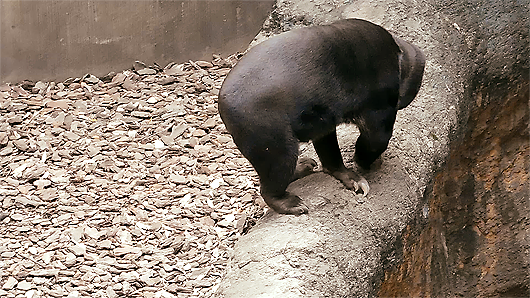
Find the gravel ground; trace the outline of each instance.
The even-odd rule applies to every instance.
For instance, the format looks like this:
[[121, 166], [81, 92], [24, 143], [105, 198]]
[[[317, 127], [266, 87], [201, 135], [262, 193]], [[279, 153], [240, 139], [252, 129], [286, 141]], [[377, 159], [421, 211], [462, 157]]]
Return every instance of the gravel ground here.
[[132, 69], [100, 78], [90, 75], [61, 82], [24, 82], [0, 87], [0, 297], [208, 297], [216, 290], [226, 268], [230, 252], [236, 240], [266, 211], [258, 193], [258, 179], [252, 168], [235, 147], [217, 112], [217, 94], [224, 78], [238, 57], [232, 56], [226, 59], [215, 57], [212, 62], [200, 61], [169, 65], [163, 69], [136, 62]]

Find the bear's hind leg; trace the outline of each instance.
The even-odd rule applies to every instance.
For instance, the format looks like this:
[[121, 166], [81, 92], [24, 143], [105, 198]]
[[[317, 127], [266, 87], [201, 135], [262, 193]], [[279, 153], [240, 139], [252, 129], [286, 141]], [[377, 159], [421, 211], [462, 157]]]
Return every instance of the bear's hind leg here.
[[[255, 138], [247, 138], [243, 141], [234, 139], [239, 148], [243, 154], [250, 162], [259, 175], [260, 180], [261, 194], [267, 205], [278, 213], [300, 215], [308, 212], [308, 208], [299, 197], [286, 192], [286, 189], [292, 180], [296, 179], [301, 173], [295, 173], [298, 157], [298, 141], [289, 130], [281, 127], [272, 128], [272, 127], [260, 128], [260, 136]], [[308, 171], [312, 166], [307, 164], [302, 166], [299, 170]]]

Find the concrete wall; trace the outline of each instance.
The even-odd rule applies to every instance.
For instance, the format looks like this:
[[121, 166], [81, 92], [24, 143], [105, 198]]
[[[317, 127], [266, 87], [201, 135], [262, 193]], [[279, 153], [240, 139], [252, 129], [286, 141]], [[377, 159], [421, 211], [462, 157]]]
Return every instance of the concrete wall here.
[[0, 18], [1, 56], [0, 77], [2, 82], [17, 82], [24, 79], [35, 80], [63, 80], [68, 77], [78, 77], [88, 73], [103, 75], [111, 71], [119, 71], [131, 66], [136, 59], [151, 65], [155, 62], [163, 67], [169, 62], [202, 59], [211, 59], [213, 53], [226, 55], [245, 50], [249, 43], [259, 31], [274, 2], [269, 0], [247, 1], [172, 1], [168, 0], [162, 1], [48, 1], [2, 0], [0, 6]]

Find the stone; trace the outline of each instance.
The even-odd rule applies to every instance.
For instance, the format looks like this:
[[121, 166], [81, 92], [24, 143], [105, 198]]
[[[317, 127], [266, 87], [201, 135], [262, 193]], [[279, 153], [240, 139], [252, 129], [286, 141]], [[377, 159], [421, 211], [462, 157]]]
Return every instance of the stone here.
[[11, 251], [5, 251], [7, 252], [2, 252], [0, 255], [1, 257], [6, 258], [11, 258], [15, 256], [15, 252]]
[[41, 205], [45, 205], [46, 203], [32, 199], [28, 199], [25, 197], [18, 196], [14, 199], [17, 203], [21, 203], [23, 205], [28, 205], [32, 206], [37, 207]]
[[20, 139], [18, 140], [14, 140], [13, 143], [17, 149], [23, 151], [27, 151], [29, 148], [29, 144], [27, 140], [25, 139]]
[[187, 73], [182, 69], [184, 69], [184, 65], [182, 64], [176, 64], [174, 65], [168, 69], [165, 69], [164, 72], [168, 75], [174, 76], [183, 75]]
[[226, 184], [223, 178], [218, 178], [214, 180], [210, 183], [210, 187], [213, 189], [216, 189], [223, 184], [226, 185]]
[[98, 242], [98, 247], [102, 249], [111, 249], [112, 247], [112, 242], [109, 240], [108, 239]]
[[105, 292], [108, 298], [117, 298], [118, 296], [114, 290], [111, 286], [109, 286], [107, 287]]
[[161, 228], [162, 227], [162, 223], [157, 221], [158, 222], [147, 223], [139, 222], [136, 224], [139, 228], [152, 231], [155, 231]]
[[68, 252], [65, 256], [64, 263], [67, 267], [69, 267], [73, 265], [77, 262], [77, 256], [72, 253]]
[[70, 230], [70, 234], [71, 240], [75, 243], [79, 243], [81, 240], [82, 235], [83, 237], [84, 232], [84, 228], [82, 227], [78, 227]]
[[41, 194], [40, 196], [43, 201], [50, 201], [56, 199], [57, 191], [57, 190], [53, 188], [49, 188], [49, 189], [42, 190]]
[[181, 125], [174, 125], [172, 128], [170, 137], [173, 139], [177, 138], [178, 137], [184, 133], [188, 128], [188, 125], [184, 124], [179, 124]]
[[41, 269], [39, 270], [31, 271], [30, 270], [29, 275], [39, 277], [49, 277], [56, 276], [59, 272], [61, 270], [57, 269]]
[[95, 76], [91, 74], [87, 76], [84, 79], [85, 82], [92, 84], [96, 84], [101, 80]]
[[132, 244], [132, 237], [131, 233], [127, 230], [121, 230], [118, 234], [119, 239], [122, 244]]
[[147, 118], [151, 117], [151, 113], [147, 112], [139, 111], [133, 111], [131, 114], [132, 116], [140, 118]]
[[70, 106], [71, 102], [70, 100], [53, 100], [55, 101], [50, 101], [46, 102], [45, 106], [51, 108], [59, 108], [63, 110], [68, 110], [69, 106]]
[[15, 220], [20, 221], [24, 219], [24, 216], [22, 214], [14, 213], [16, 214], [12, 214], [11, 217], [10, 215], [11, 219]]
[[69, 249], [74, 255], [79, 256], [83, 256], [86, 252], [86, 247], [84, 244], [80, 243], [69, 247]]
[[215, 118], [211, 118], [207, 120], [206, 120], [203, 125], [203, 127], [208, 128], [214, 128], [216, 126], [217, 122]]
[[69, 298], [76, 298], [81, 297], [79, 292], [77, 291], [71, 291], [71, 293], [70, 291], [66, 297]]
[[169, 177], [169, 181], [178, 184], [185, 184], [187, 181], [186, 177], [183, 176], [178, 174], [171, 174]]
[[132, 81], [131, 79], [127, 78], [123, 81], [122, 87], [126, 89], [132, 91], [137, 90], [138, 88], [137, 84]]
[[213, 67], [213, 64], [211, 62], [205, 61], [196, 61], [195, 63], [199, 66], [205, 68], [209, 68]]
[[34, 287], [32, 283], [28, 282], [23, 280], [24, 281], [20, 281], [17, 285], [17, 289], [21, 290], [25, 290], [26, 291]]
[[163, 135], [161, 136], [160, 137], [161, 141], [167, 146], [172, 146], [174, 143], [174, 138], [170, 137], [172, 136]]
[[33, 89], [37, 89], [37, 92], [34, 93], [37, 93], [46, 89], [47, 88], [47, 84], [45, 82], [39, 81], [34, 85]]
[[127, 254], [137, 254], [142, 252], [142, 249], [140, 248], [129, 246], [122, 246], [124, 247], [119, 247], [114, 249], [113, 251], [116, 256], [119, 256]]
[[38, 294], [36, 290], [30, 290], [25, 293], [25, 298], [37, 298], [38, 296]]
[[136, 72], [140, 75], [153, 75], [157, 73], [157, 71], [153, 69], [149, 68], [145, 68], [140, 70], [139, 70]]
[[8, 142], [7, 146], [1, 150], [0, 151], [0, 156], [4, 156], [9, 155], [14, 152], [15, 148], [12, 142]]
[[79, 140], [80, 138], [80, 136], [75, 133], [69, 131], [65, 131], [63, 135], [65, 137], [69, 140], [73, 142], [75, 142]]
[[55, 251], [51, 251], [47, 252], [43, 254], [42, 255], [42, 261], [46, 264], [50, 264], [53, 254], [54, 256]]
[[126, 78], [127, 77], [125, 73], [122, 72], [117, 74], [112, 78], [111, 83], [120, 83], [124, 82], [124, 81]]
[[194, 130], [192, 134], [193, 136], [197, 137], [201, 137], [206, 135], [206, 132], [205, 131], [201, 129], [196, 129], [198, 130]]
[[158, 79], [157, 83], [161, 85], [168, 85], [178, 81], [178, 79], [172, 76], [167, 76], [169, 77], [165, 77]]
[[23, 122], [23, 118], [19, 115], [17, 115], [13, 117], [9, 117], [7, 120], [7, 124], [8, 123], [12, 125], [14, 125], [21, 124]]
[[87, 152], [89, 157], [93, 157], [97, 155], [100, 151], [101, 149], [102, 148], [98, 147], [92, 145], [89, 145], [87, 148]]
[[38, 179], [40, 180], [36, 180], [32, 183], [38, 188], [36, 189], [43, 189], [48, 186], [50, 186], [52, 182], [50, 180], [44, 179]]
[[2, 289], [6, 290], [10, 290], [14, 288], [17, 284], [18, 282], [14, 277], [10, 276], [9, 276], [6, 281], [2, 287]]
[[104, 233], [105, 232], [101, 233], [96, 229], [98, 228], [93, 228], [88, 226], [84, 228], [84, 234], [87, 236], [92, 238], [96, 240], [104, 234]]
[[1, 132], [0, 130], [0, 145], [4, 146], [7, 145], [8, 141], [9, 141], [8, 134], [5, 132]]
[[155, 140], [154, 143], [154, 148], [157, 149], [161, 149], [165, 147], [166, 146], [163, 141], [159, 140]]

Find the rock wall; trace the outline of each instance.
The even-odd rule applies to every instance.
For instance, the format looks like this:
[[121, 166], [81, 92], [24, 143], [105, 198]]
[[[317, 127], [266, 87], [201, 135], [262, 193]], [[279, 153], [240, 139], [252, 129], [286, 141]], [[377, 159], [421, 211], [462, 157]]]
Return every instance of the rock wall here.
[[[420, 93], [413, 103], [399, 114], [389, 148], [383, 156], [381, 167], [373, 170], [367, 178], [374, 191], [363, 202], [352, 197], [324, 174], [313, 175], [292, 184], [290, 190], [299, 195], [311, 205], [308, 216], [294, 217], [269, 214], [236, 245], [231, 267], [217, 294], [221, 297], [401, 297], [490, 296], [528, 297], [529, 266], [528, 171], [529, 166], [528, 107], [529, 48], [528, 43], [528, 1], [360, 1], [279, 0], [254, 43], [294, 27], [326, 23], [340, 18], [357, 17], [373, 21], [421, 47], [427, 56], [426, 72]], [[354, 166], [351, 162], [356, 130], [341, 126], [338, 139], [348, 166]], [[314, 155], [309, 145], [302, 148], [303, 154]]]
[[405, 228], [399, 253], [403, 255], [403, 261], [393, 269], [387, 271], [379, 293], [380, 297], [412, 296], [417, 297], [447, 297], [451, 296], [470, 297], [529, 297], [529, 293], [530, 213], [528, 188], [530, 160], [528, 99], [529, 95], [528, 75], [523, 73], [511, 84], [504, 84], [506, 89], [499, 90], [497, 86], [480, 87], [474, 95], [475, 103], [468, 121], [465, 134], [462, 140], [454, 143], [446, 165], [435, 175], [433, 184], [426, 193], [428, 204], [424, 214], [419, 214], [418, 219]]
[[58, 0], [45, 1], [12, 0], [0, 2], [0, 81], [13, 83], [23, 80], [64, 80], [69, 77], [81, 77], [88, 72], [99, 77], [105, 75], [111, 70], [119, 71], [130, 68], [135, 60], [143, 61], [149, 65], [156, 63], [163, 68], [170, 62], [184, 62], [190, 60], [212, 60], [212, 54], [220, 54], [225, 57], [246, 48], [250, 40], [256, 35], [273, 4], [273, 0], [239, 1], [235, 0], [221, 1], [65, 1]]
[[[427, 203], [424, 214], [420, 214], [416, 221], [407, 226], [402, 237], [402, 263], [386, 273], [379, 292], [380, 297], [411, 296], [431, 297], [450, 296], [475, 297], [529, 297], [530, 271], [529, 263], [530, 247], [529, 172], [530, 164], [528, 38], [528, 11], [513, 3], [501, 2], [490, 6], [484, 5], [473, 8], [477, 14], [473, 19], [460, 14], [453, 15], [465, 32], [473, 32], [473, 38], [467, 41], [472, 63], [469, 64], [472, 75], [469, 80], [464, 121], [458, 129], [457, 139], [451, 144], [449, 156], [445, 165], [436, 174], [425, 196]], [[463, 6], [448, 6], [447, 11], [462, 11]]]

